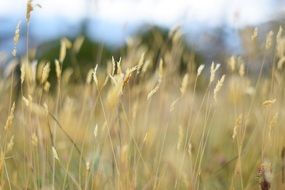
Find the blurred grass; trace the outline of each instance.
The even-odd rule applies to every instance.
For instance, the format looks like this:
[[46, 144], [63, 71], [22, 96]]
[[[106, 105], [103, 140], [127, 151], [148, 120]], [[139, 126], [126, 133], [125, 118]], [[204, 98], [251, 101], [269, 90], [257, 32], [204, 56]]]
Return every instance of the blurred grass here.
[[[29, 57], [13, 58], [19, 63], [7, 78], [1, 77], [0, 84], [0, 119], [2, 126], [0, 130], [0, 189], [263, 189], [284, 189], [285, 148], [284, 141], [284, 52], [285, 42], [281, 28], [276, 35], [269, 35], [264, 39], [255, 41], [258, 35], [248, 36], [250, 42], [257, 46], [256, 52], [248, 57], [234, 56], [226, 60], [222, 64], [214, 63], [210, 64], [204, 63], [202, 57], [186, 46], [180, 31], [176, 29], [166, 33], [155, 30], [138, 39], [129, 40], [126, 46], [118, 51], [112, 51], [87, 39], [81, 44], [75, 39], [64, 39], [45, 45], [34, 52], [30, 49]], [[257, 54], [263, 58], [256, 66], [246, 61]], [[225, 73], [225, 81], [221, 76]]]

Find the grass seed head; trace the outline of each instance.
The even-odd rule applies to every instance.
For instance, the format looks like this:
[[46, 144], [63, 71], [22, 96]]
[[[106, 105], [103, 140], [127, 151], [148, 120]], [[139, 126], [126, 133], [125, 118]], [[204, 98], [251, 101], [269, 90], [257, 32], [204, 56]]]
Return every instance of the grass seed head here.
[[164, 67], [163, 69], [164, 65], [163, 61], [164, 60], [160, 59], [159, 68], [159, 79], [162, 80], [164, 72]]
[[48, 61], [48, 64], [47, 62], [43, 68], [41, 80], [41, 83], [44, 84], [47, 80], [49, 76], [50, 70], [50, 64]]
[[177, 150], [181, 150], [181, 148], [184, 138], [184, 131], [182, 125], [180, 125], [179, 128], [178, 135]]
[[204, 69], [205, 65], [203, 64], [202, 64], [198, 67], [197, 72], [197, 77], [199, 77]]
[[225, 75], [223, 75], [220, 80], [219, 79], [214, 90], [214, 99], [217, 103], [217, 95], [223, 85], [225, 77]]
[[49, 90], [51, 85], [47, 80], [44, 84], [44, 90], [45, 92], [49, 92]]
[[62, 73], [61, 68], [60, 62], [56, 59], [55, 61], [55, 65], [57, 78], [59, 81], [61, 77], [61, 71]]
[[160, 82], [158, 82], [154, 88], [149, 92], [147, 96], [147, 100], [150, 100], [153, 95], [157, 92], [160, 86]]
[[211, 65], [210, 76], [210, 85], [215, 79], [216, 71], [219, 69], [220, 65], [221, 64], [215, 64], [213, 61]]
[[8, 144], [7, 143], [7, 148], [6, 152], [9, 152], [13, 149], [14, 145], [14, 135], [13, 135], [10, 140]]
[[26, 7], [27, 5], [26, 10], [26, 20], [28, 24], [30, 22], [31, 12], [33, 11], [33, 7], [32, 0], [28, 0], [27, 3]]
[[8, 117], [6, 121], [6, 123], [4, 127], [4, 129], [5, 131], [11, 128], [13, 124], [14, 117], [15, 105], [15, 101], [12, 105], [9, 116]]
[[25, 69], [26, 71], [25, 63], [22, 63], [21, 66], [20, 70], [21, 72], [21, 78], [20, 76], [21, 80], [21, 84], [23, 84], [25, 79], [25, 72], [26, 74]]
[[12, 54], [15, 58], [16, 54], [16, 51], [17, 53], [16, 48], [16, 47], [19, 41], [20, 35], [20, 29], [21, 21], [19, 21], [16, 27], [16, 28], [14, 36], [14, 40], [13, 38], [14, 42], [14, 47], [12, 53]]
[[94, 133], [93, 131], [95, 139], [97, 138], [98, 134], [98, 126], [97, 123], [94, 129]]
[[276, 41], [278, 42], [282, 37], [283, 31], [283, 27], [281, 26], [279, 26], [279, 29], [276, 36]]
[[40, 6], [39, 4], [33, 5], [33, 0], [28, 0], [26, 6], [26, 22], [29, 23], [30, 21], [31, 14], [35, 7], [41, 8], [41, 4]]
[[59, 160], [59, 157], [57, 151], [53, 145], [52, 147], [52, 151], [53, 157], [57, 160]]
[[34, 132], [32, 135], [32, 140], [31, 141], [33, 146], [37, 146], [38, 144], [38, 138], [36, 134]]
[[93, 76], [93, 71], [94, 73], [93, 69], [90, 69], [87, 74], [86, 79], [86, 84], [91, 84]]
[[76, 53], [78, 53], [80, 50], [83, 44], [85, 39], [84, 36], [80, 36], [77, 38], [76, 39], [73, 45], [73, 51]]
[[189, 77], [188, 73], [186, 74], [185, 74], [182, 80], [181, 86], [180, 89], [181, 95], [182, 97], [185, 93], [188, 85]]
[[263, 106], [268, 107], [272, 105], [276, 102], [276, 99], [269, 99], [271, 100], [267, 100], [262, 103]]
[[61, 44], [60, 47], [60, 51], [59, 60], [62, 64], [66, 56], [66, 53], [67, 49], [71, 48], [72, 47], [72, 43], [66, 38], [62, 38], [60, 44]]
[[97, 73], [98, 65], [97, 63], [94, 69], [92, 77], [93, 75], [93, 79], [95, 83], [97, 87], [98, 86], [98, 82]]

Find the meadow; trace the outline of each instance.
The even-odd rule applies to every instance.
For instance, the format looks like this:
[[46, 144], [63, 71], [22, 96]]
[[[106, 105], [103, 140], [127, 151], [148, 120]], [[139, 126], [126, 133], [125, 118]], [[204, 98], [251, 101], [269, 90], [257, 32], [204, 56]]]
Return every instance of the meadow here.
[[[27, 53], [22, 56], [17, 55], [17, 46], [20, 36], [21, 26], [25, 25], [29, 28], [31, 12], [37, 7], [28, 0], [26, 17], [26, 21], [16, 27], [14, 41], [15, 47], [12, 52], [14, 61], [7, 67], [9, 75], [5, 77], [1, 71], [0, 86], [0, 189], [146, 189], [197, 189], [212, 190], [217, 189], [246, 190], [259, 189], [263, 190], [276, 189], [285, 189], [285, 161], [284, 94], [285, 86], [284, 81], [285, 41], [282, 26], [276, 31], [269, 31], [264, 39], [259, 37], [258, 29], [252, 30], [248, 40], [255, 44], [260, 60], [256, 65], [246, 62], [257, 55], [253, 54], [247, 57], [233, 55], [220, 63], [196, 63], [194, 54], [185, 54], [182, 47], [182, 34], [177, 28], [169, 32], [168, 42], [158, 47], [163, 50], [147, 48], [137, 39], [132, 39], [128, 43], [125, 55], [121, 57], [110, 57], [108, 61], [99, 64], [94, 61], [93, 67], [81, 69], [79, 61], [73, 64], [65, 63], [68, 56], [76, 57], [84, 43], [84, 37], [79, 37], [74, 40], [63, 38], [60, 42], [59, 56], [54, 60], [37, 60], [29, 46], [29, 30], [27, 30]], [[181, 70], [181, 59], [187, 63]], [[80, 76], [81, 80], [75, 80], [76, 76]]]

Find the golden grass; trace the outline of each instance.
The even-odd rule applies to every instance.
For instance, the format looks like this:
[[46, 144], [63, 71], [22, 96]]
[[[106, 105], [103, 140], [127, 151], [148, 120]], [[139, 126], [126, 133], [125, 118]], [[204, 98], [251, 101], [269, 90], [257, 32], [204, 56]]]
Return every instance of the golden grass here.
[[[72, 42], [65, 38], [61, 42], [60, 56], [51, 68], [50, 62], [39, 62], [34, 68], [27, 56], [21, 60], [19, 81], [20, 85], [19, 94], [14, 87], [15, 79], [13, 74], [8, 78], [0, 78], [0, 122], [2, 126], [0, 130], [0, 189], [271, 189], [284, 189], [285, 177], [284, 146], [285, 148], [284, 103], [284, 38], [280, 27], [275, 43], [273, 31], [268, 34], [264, 44], [265, 57], [270, 60], [270, 71], [264, 72], [264, 62], [257, 66], [259, 71], [256, 77], [250, 72], [248, 64], [239, 57], [233, 56], [227, 60], [229, 68], [224, 64], [198, 65], [191, 61], [182, 75], [178, 72], [179, 63], [174, 61], [180, 55], [175, 51], [166, 52], [156, 65], [151, 50], [141, 51], [131, 51], [145, 49], [139, 46], [130, 44], [126, 56], [117, 61], [112, 57], [108, 63], [96, 64], [86, 74], [84, 82], [74, 83], [68, 82], [77, 68], [72, 67], [63, 70], [62, 64], [70, 49], [76, 56], [85, 39], [81, 37]], [[181, 34], [177, 31], [171, 31], [173, 49], [179, 49]], [[33, 8], [28, 0], [27, 23]], [[258, 33], [256, 28], [250, 39], [257, 39]], [[273, 55], [265, 53], [276, 44]], [[50, 73], [54, 73], [57, 80], [53, 83]]]

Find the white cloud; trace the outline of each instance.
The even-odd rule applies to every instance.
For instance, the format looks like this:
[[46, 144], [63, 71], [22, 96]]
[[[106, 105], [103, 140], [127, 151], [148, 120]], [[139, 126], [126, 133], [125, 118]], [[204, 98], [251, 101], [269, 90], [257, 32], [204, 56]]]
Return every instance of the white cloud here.
[[[178, 23], [184, 23], [199, 22], [208, 25], [230, 24], [231, 26], [252, 24], [264, 21], [269, 18], [277, 10], [281, 10], [283, 7], [273, 7], [274, 1], [268, 0], [45, 0], [36, 0], [33, 2], [41, 4], [43, 8], [35, 13], [39, 19], [45, 18], [54, 19], [61, 17], [75, 21], [79, 21], [87, 15], [93, 17], [118, 23], [127, 23], [146, 22], [168, 26], [174, 25]], [[26, 0], [0, 0], [0, 16], [18, 15], [24, 17], [26, 5]]]

